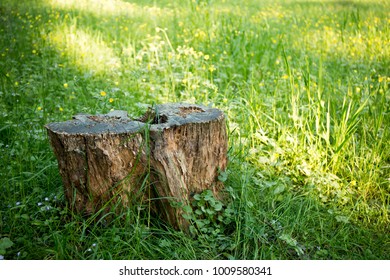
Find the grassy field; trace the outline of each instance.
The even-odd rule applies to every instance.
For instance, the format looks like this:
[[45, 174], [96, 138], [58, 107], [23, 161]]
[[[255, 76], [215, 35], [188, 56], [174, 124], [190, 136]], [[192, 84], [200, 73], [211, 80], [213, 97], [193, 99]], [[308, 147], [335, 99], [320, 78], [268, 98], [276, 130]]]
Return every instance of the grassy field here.
[[[390, 259], [390, 118], [390, 2], [383, 0], [306, 0], [301, 1], [287, 0], [266, 1], [244, 0], [198, 1], [106, 0], [0, 0], [0, 258], [9, 259]], [[175, 230], [138, 207], [130, 208], [108, 223], [81, 218], [67, 209], [56, 161], [43, 126], [49, 122], [66, 120], [76, 113], [104, 113], [114, 109], [123, 109], [136, 117], [152, 104], [179, 101], [203, 104], [221, 108], [226, 113], [229, 136], [229, 166], [223, 177], [229, 198], [224, 207], [224, 223], [216, 222], [209, 217], [211, 223], [194, 237]]]

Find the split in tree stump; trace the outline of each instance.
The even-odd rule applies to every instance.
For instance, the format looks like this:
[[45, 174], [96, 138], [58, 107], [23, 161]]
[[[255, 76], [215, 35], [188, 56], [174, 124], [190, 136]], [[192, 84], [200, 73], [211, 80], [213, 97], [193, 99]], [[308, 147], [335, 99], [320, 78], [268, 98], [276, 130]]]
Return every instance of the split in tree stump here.
[[[182, 216], [182, 209], [173, 205], [188, 205], [194, 194], [210, 189], [218, 199], [223, 184], [217, 180], [219, 171], [225, 170], [227, 163], [227, 139], [224, 113], [218, 109], [197, 105], [177, 103], [159, 105], [145, 113], [145, 115], [136, 120], [130, 119], [125, 111], [114, 111], [104, 115], [92, 115], [80, 114], [75, 116], [73, 120], [59, 123], [51, 123], [46, 126], [53, 151], [58, 161], [59, 170], [63, 180], [65, 196], [72, 208], [79, 213], [93, 214], [119, 202], [125, 207], [146, 199], [154, 203], [153, 208], [167, 220], [175, 228], [187, 230], [188, 223]], [[149, 191], [144, 184], [147, 175], [151, 183]]]

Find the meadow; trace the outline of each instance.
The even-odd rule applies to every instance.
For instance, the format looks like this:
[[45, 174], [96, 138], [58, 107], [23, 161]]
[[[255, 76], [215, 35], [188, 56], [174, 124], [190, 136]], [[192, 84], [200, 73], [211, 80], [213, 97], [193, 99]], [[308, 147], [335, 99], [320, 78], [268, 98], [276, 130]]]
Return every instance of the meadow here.
[[[237, 0], [189, 0], [185, 1], [119, 0], [0, 0], [0, 259], [343, 259], [390, 259], [390, 93], [390, 2], [385, 0], [277, 0], [273, 1]], [[223, 206], [223, 220], [211, 215], [196, 223], [196, 234], [191, 235], [178, 231], [151, 215], [146, 207], [131, 207], [107, 222], [78, 216], [67, 208], [57, 164], [44, 127], [47, 123], [67, 120], [77, 113], [106, 113], [114, 109], [126, 110], [132, 116], [139, 116], [148, 106], [167, 102], [190, 102], [221, 108], [226, 115], [229, 138], [229, 168], [220, 175], [228, 197]]]

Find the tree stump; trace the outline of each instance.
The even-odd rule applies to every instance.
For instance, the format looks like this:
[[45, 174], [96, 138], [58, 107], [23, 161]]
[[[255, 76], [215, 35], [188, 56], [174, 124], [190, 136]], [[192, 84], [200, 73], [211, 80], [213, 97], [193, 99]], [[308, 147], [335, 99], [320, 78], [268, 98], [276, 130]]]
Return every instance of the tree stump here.
[[[138, 119], [130, 119], [125, 111], [114, 111], [104, 115], [93, 115], [81, 114], [74, 116], [73, 120], [46, 125], [51, 145], [58, 162], [59, 169], [63, 182], [65, 195], [72, 208], [78, 213], [93, 214], [108, 208], [118, 202], [125, 207], [146, 199], [154, 203], [153, 208], [175, 228], [187, 230], [189, 224], [182, 216], [182, 209], [174, 205], [189, 205], [193, 195], [210, 188], [217, 198], [223, 185], [217, 181], [219, 170], [224, 171], [227, 165], [227, 140], [225, 118], [222, 111], [204, 106], [180, 103], [157, 105]], [[145, 179], [148, 175], [152, 184], [145, 186]]]

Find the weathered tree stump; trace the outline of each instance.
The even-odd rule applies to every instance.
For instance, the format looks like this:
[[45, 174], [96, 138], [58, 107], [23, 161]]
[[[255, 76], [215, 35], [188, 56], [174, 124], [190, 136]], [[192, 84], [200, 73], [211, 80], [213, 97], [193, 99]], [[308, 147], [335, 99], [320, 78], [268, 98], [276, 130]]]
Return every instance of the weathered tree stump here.
[[[181, 208], [174, 205], [189, 205], [193, 195], [210, 188], [217, 198], [223, 184], [217, 180], [219, 170], [225, 170], [227, 163], [227, 138], [224, 114], [220, 110], [199, 105], [173, 103], [159, 105], [145, 113], [145, 115], [136, 120], [130, 119], [125, 111], [114, 111], [105, 115], [76, 115], [73, 120], [59, 123], [51, 123], [46, 126], [52, 147], [58, 161], [59, 170], [63, 180], [65, 195], [72, 208], [80, 213], [92, 214], [119, 202], [125, 207], [149, 198], [154, 203], [153, 208], [158, 212], [175, 228], [186, 229], [188, 225], [182, 214]], [[150, 186], [144, 186], [145, 176], [150, 176]], [[150, 193], [155, 194], [151, 198]]]
[[130, 120], [124, 111], [115, 111], [105, 115], [76, 115], [73, 120], [60, 123], [51, 123], [46, 126], [51, 143], [53, 149], [58, 161], [59, 170], [63, 180], [65, 196], [73, 209], [80, 213], [92, 214], [109, 204], [121, 198], [125, 204], [133, 193], [137, 191], [137, 181], [144, 172], [144, 166], [139, 163], [143, 157], [142, 145], [143, 139], [141, 131], [145, 124], [140, 122]]

